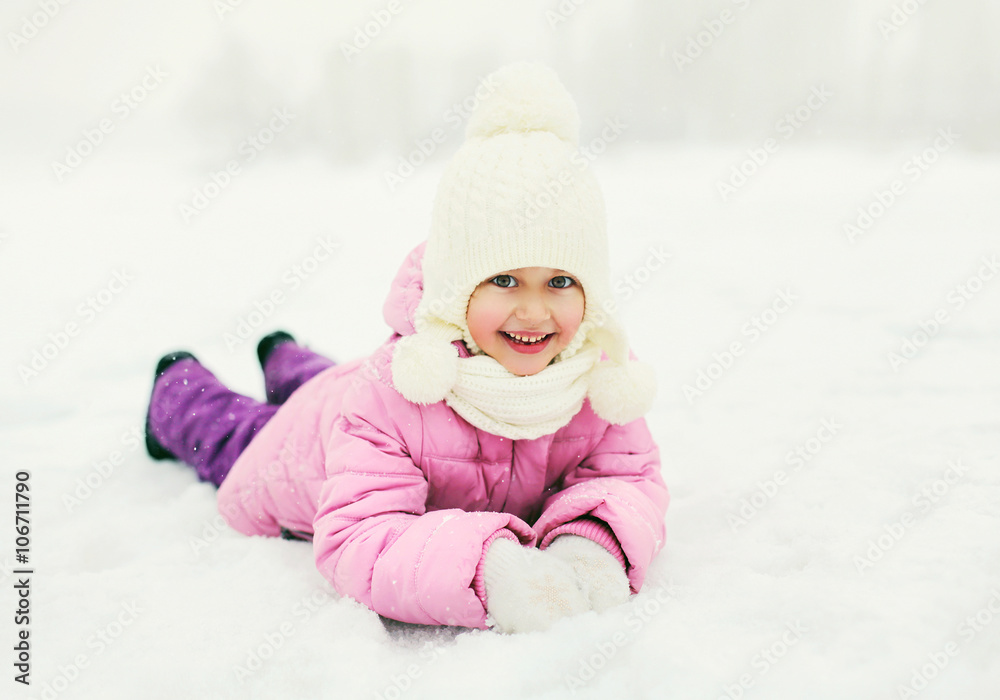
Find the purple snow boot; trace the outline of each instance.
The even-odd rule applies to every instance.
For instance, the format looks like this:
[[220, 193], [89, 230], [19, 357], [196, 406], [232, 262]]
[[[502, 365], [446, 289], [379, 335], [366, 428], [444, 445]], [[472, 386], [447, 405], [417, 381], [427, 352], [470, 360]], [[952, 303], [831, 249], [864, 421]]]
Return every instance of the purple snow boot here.
[[264, 376], [267, 401], [272, 404], [283, 404], [297, 388], [316, 375], [337, 363], [297, 344], [293, 336], [284, 331], [276, 331], [263, 338], [258, 345], [257, 352]]
[[[145, 443], [148, 453], [153, 460], [178, 459], [164, 447], [154, 437], [151, 426], [152, 401], [147, 410], [145, 425]], [[185, 351], [179, 351], [163, 356], [159, 361], [154, 372], [154, 384], [170, 365], [181, 359], [196, 359], [193, 354]]]
[[229, 390], [190, 353], [178, 352], [166, 356], [158, 363], [147, 419], [147, 450], [154, 459], [174, 458], [194, 467], [200, 479], [219, 486], [240, 454], [256, 434], [277, 410], [277, 405], [265, 404]]

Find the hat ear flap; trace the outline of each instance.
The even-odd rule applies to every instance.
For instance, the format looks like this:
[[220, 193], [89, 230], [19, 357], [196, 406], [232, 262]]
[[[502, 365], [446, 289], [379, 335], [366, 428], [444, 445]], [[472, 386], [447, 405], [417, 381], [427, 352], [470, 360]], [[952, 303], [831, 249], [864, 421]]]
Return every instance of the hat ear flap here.
[[395, 345], [391, 362], [392, 382], [397, 391], [406, 399], [416, 404], [429, 404], [438, 402], [444, 399], [448, 392], [457, 383], [459, 351], [449, 340], [436, 334], [426, 333], [418, 333], [400, 338]]

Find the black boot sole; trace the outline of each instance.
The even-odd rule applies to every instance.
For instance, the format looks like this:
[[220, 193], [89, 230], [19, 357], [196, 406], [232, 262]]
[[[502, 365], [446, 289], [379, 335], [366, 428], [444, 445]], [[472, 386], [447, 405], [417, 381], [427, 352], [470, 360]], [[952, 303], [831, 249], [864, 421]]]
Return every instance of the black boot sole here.
[[[150, 414], [152, 406], [152, 397], [147, 412], [145, 426], [145, 446], [150, 457], [155, 460], [178, 459], [172, 453], [159, 443], [153, 435], [150, 424]], [[157, 364], [154, 376], [154, 390], [156, 381], [164, 374], [167, 369], [176, 362], [183, 359], [198, 359], [192, 354], [185, 351], [179, 351], [162, 356]]]
[[286, 342], [295, 342], [294, 336], [284, 331], [278, 330], [262, 338], [257, 347], [257, 354], [261, 368], [263, 369], [268, 358], [275, 348], [279, 345]]

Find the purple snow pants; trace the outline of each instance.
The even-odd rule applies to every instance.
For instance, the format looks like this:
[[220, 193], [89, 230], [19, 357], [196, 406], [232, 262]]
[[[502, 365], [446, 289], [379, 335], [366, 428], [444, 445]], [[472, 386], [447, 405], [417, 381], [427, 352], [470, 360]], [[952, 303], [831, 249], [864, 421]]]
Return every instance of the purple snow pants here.
[[237, 458], [285, 400], [304, 382], [337, 363], [290, 341], [275, 346], [265, 364], [264, 375], [267, 404], [230, 390], [196, 360], [188, 357], [175, 362], [155, 381], [150, 403], [149, 428], [156, 440], [181, 461], [194, 467], [201, 480], [220, 486]]

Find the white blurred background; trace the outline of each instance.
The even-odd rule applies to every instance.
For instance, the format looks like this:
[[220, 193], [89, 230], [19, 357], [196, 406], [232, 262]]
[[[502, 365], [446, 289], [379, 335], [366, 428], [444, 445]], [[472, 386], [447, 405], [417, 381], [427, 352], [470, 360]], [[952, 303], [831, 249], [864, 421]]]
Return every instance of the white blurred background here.
[[858, 140], [875, 147], [925, 136], [939, 126], [962, 133], [962, 149], [985, 150], [1000, 147], [1000, 4], [986, 0], [745, 0], [677, 1], [517, 0], [501, 3], [472, 3], [459, 0], [358, 0], [351, 2], [248, 0], [180, 0], [169, 2], [6, 0], [0, 13], [4, 41], [0, 62], [0, 140], [4, 152], [26, 150], [55, 157], [87, 127], [108, 116], [116, 96], [138, 83], [148, 66], [160, 66], [168, 77], [117, 138], [138, 144], [187, 146], [226, 152], [278, 105], [299, 115], [295, 135], [275, 148], [321, 150], [333, 161], [364, 160], [382, 152], [397, 156], [442, 123], [444, 108], [470, 95], [479, 80], [501, 64], [520, 58], [542, 59], [554, 67], [580, 103], [586, 138], [612, 113], [629, 123], [628, 141], [741, 141], [766, 136], [776, 120], [822, 84], [835, 98], [810, 121], [797, 139]]

